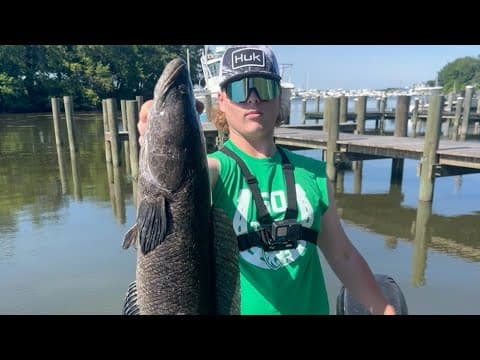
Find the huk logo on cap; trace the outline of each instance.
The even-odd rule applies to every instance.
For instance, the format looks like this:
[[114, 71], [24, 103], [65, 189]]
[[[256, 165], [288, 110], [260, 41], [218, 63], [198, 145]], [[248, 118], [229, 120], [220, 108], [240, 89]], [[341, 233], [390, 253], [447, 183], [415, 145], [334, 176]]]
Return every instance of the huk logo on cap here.
[[247, 66], [252, 66], [265, 67], [265, 55], [263, 51], [259, 49], [251, 48], [243, 48], [245, 49], [240, 49], [232, 52], [232, 70]]

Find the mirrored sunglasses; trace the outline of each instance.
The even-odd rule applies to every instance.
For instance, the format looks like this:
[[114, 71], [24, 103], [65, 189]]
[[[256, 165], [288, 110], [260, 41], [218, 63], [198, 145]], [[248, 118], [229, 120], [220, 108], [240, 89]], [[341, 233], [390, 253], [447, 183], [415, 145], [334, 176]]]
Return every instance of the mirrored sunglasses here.
[[246, 77], [226, 84], [224, 89], [228, 97], [234, 102], [241, 103], [247, 101], [248, 97], [254, 88], [260, 100], [265, 101], [270, 101], [280, 95], [280, 85], [278, 80], [271, 79], [260, 77]]

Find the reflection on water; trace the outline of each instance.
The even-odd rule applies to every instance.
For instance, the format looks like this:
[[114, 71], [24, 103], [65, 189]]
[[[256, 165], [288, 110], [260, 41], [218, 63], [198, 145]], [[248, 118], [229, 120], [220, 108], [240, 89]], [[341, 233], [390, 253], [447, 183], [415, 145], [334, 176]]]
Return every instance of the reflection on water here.
[[[128, 283], [134, 278], [135, 253], [121, 248], [124, 233], [133, 225], [134, 215], [131, 170], [125, 166], [115, 168], [105, 162], [102, 114], [74, 113], [77, 151], [70, 154], [65, 125], [65, 115], [61, 114], [63, 145], [57, 149], [51, 114], [0, 115], [0, 294], [0, 314], [34, 313], [39, 314], [119, 314]], [[406, 296], [410, 313], [435, 313], [439, 314], [480, 313], [480, 289], [472, 284], [480, 275], [480, 205], [479, 174], [436, 179], [433, 203], [422, 204], [418, 202], [419, 180], [416, 176], [416, 161], [405, 160], [402, 184], [390, 185], [391, 160], [357, 161], [351, 168], [339, 173], [335, 187], [337, 207], [348, 234], [375, 272], [389, 274], [399, 283]], [[340, 285], [325, 264], [325, 274], [333, 308]], [[301, 152], [320, 159], [320, 151], [310, 150]], [[126, 146], [123, 142], [121, 163], [125, 164]]]

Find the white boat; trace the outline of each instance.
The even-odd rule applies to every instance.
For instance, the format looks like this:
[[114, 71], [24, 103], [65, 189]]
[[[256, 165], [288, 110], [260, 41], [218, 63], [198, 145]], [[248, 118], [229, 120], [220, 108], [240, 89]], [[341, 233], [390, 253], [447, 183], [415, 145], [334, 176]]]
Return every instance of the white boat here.
[[223, 54], [227, 48], [224, 46], [217, 46], [212, 52], [206, 44], [205, 47], [202, 51], [200, 60], [203, 74], [204, 78], [204, 91], [212, 96], [212, 103], [216, 100], [217, 93], [219, 90], [219, 75], [221, 62]]

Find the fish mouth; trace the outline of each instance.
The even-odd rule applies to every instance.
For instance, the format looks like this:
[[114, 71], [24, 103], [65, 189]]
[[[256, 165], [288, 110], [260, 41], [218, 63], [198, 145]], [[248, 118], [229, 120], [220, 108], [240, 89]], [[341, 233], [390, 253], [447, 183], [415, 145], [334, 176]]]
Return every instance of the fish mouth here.
[[[182, 71], [186, 71], [186, 64], [184, 60], [180, 58], [176, 58], [168, 63], [165, 67], [157, 86], [155, 90], [155, 94], [159, 99], [159, 101], [156, 101], [157, 106], [161, 106], [164, 102], [167, 95], [169, 91], [174, 85], [179, 76]], [[156, 109], [157, 111], [160, 109]]]

